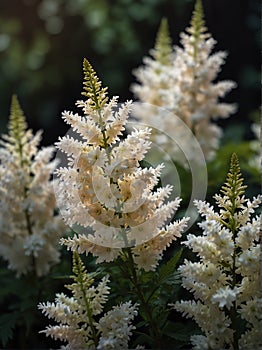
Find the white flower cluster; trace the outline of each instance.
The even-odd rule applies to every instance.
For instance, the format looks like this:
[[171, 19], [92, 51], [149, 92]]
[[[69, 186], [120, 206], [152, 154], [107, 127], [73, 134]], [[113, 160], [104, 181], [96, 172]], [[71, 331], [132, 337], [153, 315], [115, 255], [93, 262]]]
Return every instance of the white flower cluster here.
[[167, 19], [162, 19], [159, 31], [157, 35], [155, 48], [150, 50], [151, 57], [149, 56], [143, 58], [144, 67], [143, 65], [134, 70], [134, 73], [140, 84], [132, 84], [131, 89], [139, 99], [141, 101], [153, 105], [167, 107], [173, 105], [175, 96], [171, 97], [170, 88], [173, 83], [173, 78], [171, 72], [175, 58], [175, 53], [173, 52], [171, 39], [169, 36]]
[[[175, 309], [183, 313], [187, 317], [193, 317], [205, 335], [194, 335], [191, 340], [195, 349], [214, 349], [235, 348], [237, 340], [240, 349], [259, 349], [262, 345], [260, 332], [262, 325], [261, 311], [260, 276], [260, 252], [259, 237], [261, 217], [257, 216], [251, 217], [262, 201], [261, 195], [251, 201], [240, 195], [232, 199], [238, 185], [234, 188], [235, 184], [240, 183], [237, 175], [230, 184], [233, 188], [231, 193], [228, 187], [223, 196], [217, 194], [215, 198], [220, 209], [219, 213], [215, 212], [212, 206], [202, 201], [195, 201], [198, 211], [206, 219], [199, 224], [203, 231], [202, 235], [188, 234], [187, 240], [183, 243], [195, 252], [199, 258], [200, 262], [192, 262], [185, 260], [184, 265], [179, 267], [182, 277], [182, 286], [192, 292], [195, 300], [185, 300], [178, 302], [174, 305]], [[246, 321], [246, 332], [243, 332], [240, 338], [236, 340], [238, 330], [236, 324], [240, 317]]]
[[150, 146], [149, 137], [151, 132], [148, 128], [132, 131], [124, 140], [120, 140], [131, 106], [131, 102], [126, 102], [117, 110], [117, 97], [113, 97], [109, 102], [89, 62], [85, 59], [84, 64], [86, 75], [91, 76], [89, 83], [93, 86], [98, 86], [95, 98], [92, 94], [86, 101], [78, 101], [77, 106], [82, 108], [84, 116], [67, 112], [63, 112], [63, 118], [79, 136], [80, 140], [67, 136], [60, 139], [56, 146], [67, 155], [69, 167], [59, 168], [57, 172], [60, 181], [59, 190], [57, 196], [59, 207], [66, 223], [78, 232], [73, 238], [62, 239], [62, 243], [70, 249], [79, 253], [90, 253], [98, 257], [97, 262], [112, 261], [122, 254], [123, 248], [131, 247], [135, 262], [140, 269], [153, 270], [166, 247], [170, 245], [173, 240], [180, 236], [186, 225], [187, 219], [167, 224], [167, 220], [172, 218], [180, 203], [179, 197], [165, 204], [165, 199], [170, 196], [172, 187], [168, 185], [162, 188], [155, 189], [161, 173], [162, 166], [146, 168], [142, 169], [139, 162], [143, 160]]
[[0, 254], [7, 261], [9, 268], [16, 271], [18, 276], [34, 270], [38, 277], [48, 273], [52, 265], [59, 262], [59, 252], [58, 247], [59, 237], [66, 230], [61, 218], [55, 214], [56, 203], [53, 188], [54, 183], [50, 181], [51, 175], [57, 165], [57, 161], [50, 161], [55, 149], [51, 147], [45, 147], [40, 150], [36, 149], [41, 139], [41, 133], [32, 134], [32, 130], [26, 130], [26, 122], [16, 97], [14, 96], [12, 102], [9, 129], [9, 134], [2, 137], [0, 152]]
[[[172, 48], [167, 28], [162, 23], [156, 42], [156, 48], [151, 52], [152, 58], [148, 57], [144, 58], [144, 65], [133, 72], [140, 84], [132, 84], [131, 89], [142, 103], [135, 112], [135, 116], [144, 123], [155, 126], [156, 130], [160, 125], [161, 134], [156, 133], [152, 135], [154, 141], [163, 147], [173, 159], [185, 165], [185, 160], [181, 153], [191, 154], [193, 159], [196, 152], [194, 145], [190, 140], [187, 129], [191, 130], [198, 141], [207, 160], [214, 158], [215, 152], [219, 145], [219, 140], [223, 131], [212, 121], [218, 118], [225, 118], [236, 111], [235, 105], [219, 102], [235, 85], [234, 81], [227, 81], [213, 82], [216, 78], [221, 66], [224, 62], [226, 56], [225, 52], [211, 53], [216, 42], [206, 30], [203, 18], [203, 12], [201, 1], [197, 0], [191, 23], [186, 33], [181, 33], [181, 41], [182, 47], [176, 47]], [[152, 105], [158, 106], [165, 109], [153, 107]]]
[[97, 350], [123, 349], [128, 349], [128, 340], [132, 334], [132, 330], [136, 328], [131, 324], [131, 322], [137, 314], [136, 306], [132, 306], [131, 301], [124, 303], [119, 306], [115, 306], [102, 317], [99, 321], [98, 329], [100, 330], [101, 334], [98, 345]]
[[110, 310], [101, 316], [108, 298], [110, 288], [108, 287], [109, 280], [108, 276], [102, 278], [98, 285], [94, 287], [94, 281], [91, 275], [87, 274], [81, 261], [79, 259], [77, 263], [80, 268], [75, 279], [75, 283], [65, 286], [72, 291], [73, 296], [69, 297], [62, 293], [57, 294], [54, 302], [39, 303], [38, 308], [49, 318], [53, 318], [59, 325], [50, 325], [42, 332], [56, 340], [67, 342], [67, 345], [62, 347], [61, 349], [73, 350], [78, 349], [102, 350], [117, 349], [128, 349], [128, 342], [132, 333], [135, 328], [131, 323], [137, 314], [137, 305], [133, 305], [130, 301], [123, 303], [119, 306], [115, 306]]

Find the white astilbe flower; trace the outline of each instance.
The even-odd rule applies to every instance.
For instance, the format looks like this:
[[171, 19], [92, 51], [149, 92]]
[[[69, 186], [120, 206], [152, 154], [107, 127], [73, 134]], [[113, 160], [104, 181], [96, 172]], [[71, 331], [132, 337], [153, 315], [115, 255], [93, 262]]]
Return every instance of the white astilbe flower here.
[[48, 326], [41, 332], [53, 338], [67, 343], [66, 345], [61, 347], [61, 349], [93, 349], [128, 349], [128, 342], [132, 333], [135, 328], [131, 323], [137, 314], [137, 305], [132, 305], [130, 301], [114, 307], [102, 316], [106, 302], [107, 302], [110, 288], [108, 287], [109, 280], [108, 276], [104, 277], [96, 287], [92, 275], [87, 273], [81, 260], [77, 253], [74, 253], [73, 261], [74, 283], [65, 287], [71, 290], [73, 296], [69, 297], [62, 293], [56, 295], [55, 302], [40, 303], [38, 307], [43, 314], [56, 321], [58, 325]]
[[247, 321], [249, 325], [248, 329], [241, 337], [239, 342], [241, 349], [261, 349], [262, 343], [261, 339], [262, 319], [262, 298], [253, 297], [245, 304], [241, 305], [240, 313], [242, 318]]
[[[131, 89], [141, 102], [147, 102], [140, 105], [135, 112], [136, 117], [143, 122], [154, 126], [162, 131], [161, 135], [156, 134], [152, 135], [154, 142], [159, 143], [177, 161], [185, 165], [185, 160], [181, 154], [181, 149], [187, 156], [191, 154], [193, 160], [196, 150], [190, 136], [188, 129], [194, 134], [207, 160], [214, 158], [215, 152], [219, 145], [219, 141], [223, 130], [212, 121], [218, 118], [226, 118], [236, 110], [236, 105], [225, 103], [220, 101], [236, 84], [232, 81], [213, 82], [216, 78], [226, 57], [226, 52], [211, 53], [216, 42], [206, 30], [203, 18], [203, 11], [201, 1], [197, 0], [190, 27], [181, 36], [181, 47], [177, 46], [172, 50], [167, 28], [162, 25], [156, 42], [156, 46], [152, 53], [152, 58], [147, 57], [144, 61], [144, 66], [134, 71], [139, 84], [132, 84]], [[152, 104], [164, 109], [152, 108]], [[163, 55], [165, 59], [161, 59]]]
[[100, 317], [98, 328], [101, 333], [97, 349], [99, 350], [120, 349], [128, 349], [128, 343], [129, 339], [132, 334], [132, 330], [136, 328], [131, 324], [131, 322], [137, 314], [136, 305], [132, 306], [131, 301], [125, 303], [118, 306], [113, 307], [113, 309], [108, 312], [101, 318]]
[[[191, 337], [193, 349], [222, 349], [226, 348], [235, 349], [259, 349], [262, 345], [260, 330], [262, 326], [261, 309], [262, 304], [259, 284], [260, 276], [260, 250], [259, 237], [261, 217], [255, 215], [255, 211], [261, 203], [262, 199], [260, 194], [251, 201], [245, 198], [243, 182], [241, 175], [237, 157], [233, 154], [227, 180], [221, 191], [221, 195], [214, 196], [220, 209], [218, 213], [207, 203], [200, 201], [194, 201], [200, 214], [204, 219], [199, 225], [203, 231], [202, 235], [189, 234], [184, 244], [194, 251], [199, 259], [198, 263], [185, 260], [183, 265], [179, 267], [182, 277], [182, 286], [194, 294], [194, 300], [186, 300], [178, 302], [174, 305], [175, 309], [183, 313], [187, 317], [192, 317], [202, 330], [203, 335]], [[238, 313], [245, 322], [241, 324]], [[242, 334], [239, 336], [239, 329], [243, 329]]]
[[60, 216], [54, 214], [56, 205], [53, 187], [56, 182], [50, 180], [52, 174], [58, 163], [51, 159], [55, 149], [51, 147], [46, 147], [39, 150], [37, 148], [42, 136], [40, 132], [33, 135], [31, 130], [27, 130], [25, 118], [15, 95], [12, 100], [9, 130], [9, 135], [2, 135], [0, 154], [0, 254], [8, 263], [9, 268], [16, 271], [17, 275], [25, 274], [33, 270], [38, 277], [48, 273], [52, 265], [59, 262], [59, 239], [66, 228]]
[[131, 102], [123, 103], [118, 111], [116, 107], [117, 97], [108, 102], [105, 89], [101, 89], [101, 84], [88, 61], [84, 59], [85, 84], [87, 101], [78, 101], [77, 105], [83, 109], [84, 117], [66, 111], [62, 116], [73, 128], [75, 133], [81, 135], [81, 141], [67, 136], [59, 139], [56, 146], [68, 156], [68, 166], [56, 170], [59, 177], [59, 188], [57, 192], [57, 198], [60, 210], [65, 222], [75, 230], [76, 234], [71, 238], [60, 240], [67, 248], [80, 253], [90, 253], [97, 257], [97, 262], [109, 262], [114, 260], [123, 253], [123, 249], [129, 247], [136, 247], [133, 251], [137, 266], [146, 270], [154, 270], [163, 252], [181, 233], [185, 228], [187, 219], [183, 219], [179, 222], [167, 223], [172, 220], [180, 202], [179, 198], [166, 202], [171, 193], [172, 189], [170, 185], [154, 190], [159, 181], [163, 165], [142, 169], [139, 162], [143, 160], [150, 147], [150, 128], [134, 129], [124, 140], [118, 140], [125, 129], [124, 127], [131, 107]]
[[198, 300], [197, 302], [189, 300], [174, 304], [177, 311], [182, 312], [184, 317], [192, 317], [197, 323], [201, 329], [205, 334], [205, 336], [201, 335], [195, 335], [191, 337], [191, 342], [195, 349], [224, 349], [224, 343], [230, 343], [232, 339], [233, 331], [230, 327], [230, 320], [228, 316], [223, 312], [219, 309], [218, 305], [207, 305]]
[[132, 250], [134, 257], [134, 261], [139, 268], [143, 268], [146, 271], [155, 270], [158, 260], [160, 260], [163, 252], [166, 248], [170, 246], [173, 240], [181, 236], [181, 232], [185, 230], [187, 222], [185, 218], [181, 220], [174, 223], [169, 224], [165, 229], [160, 229], [158, 233], [154, 238], [150, 239], [144, 243], [132, 248]]
[[238, 293], [238, 288], [233, 288], [233, 289], [228, 286], [224, 287], [226, 288], [221, 288], [218, 290], [216, 292], [212, 297], [213, 304], [214, 303], [219, 303], [219, 307], [222, 308], [225, 306], [226, 308], [230, 310], [230, 309], [233, 305], [233, 303], [236, 299], [236, 297]]
[[157, 35], [155, 48], [150, 50], [151, 57], [145, 57], [143, 60], [144, 65], [134, 70], [134, 74], [139, 82], [141, 84], [132, 84], [131, 89], [141, 102], [144, 102], [152, 105], [169, 107], [173, 102], [169, 90], [173, 82], [172, 77], [170, 73], [174, 59], [174, 54], [172, 48], [172, 44], [170, 36], [169, 36], [167, 20], [162, 19], [159, 31]]

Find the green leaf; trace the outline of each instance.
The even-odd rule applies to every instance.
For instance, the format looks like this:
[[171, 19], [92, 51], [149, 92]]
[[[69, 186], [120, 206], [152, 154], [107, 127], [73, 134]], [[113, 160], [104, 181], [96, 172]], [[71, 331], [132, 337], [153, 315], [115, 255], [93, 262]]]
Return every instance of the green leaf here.
[[137, 332], [135, 332], [137, 336], [135, 340], [132, 345], [133, 345], [133, 347], [138, 345], [141, 344], [147, 344], [151, 345], [153, 344], [153, 340], [152, 339], [148, 334], [136, 331]]
[[163, 329], [163, 334], [173, 339], [181, 341], [187, 343], [192, 335], [195, 334], [199, 334], [199, 331], [194, 324], [188, 323], [184, 324], [180, 323], [174, 323], [169, 321]]
[[0, 318], [0, 339], [3, 346], [4, 346], [7, 344], [8, 340], [12, 339], [17, 319], [19, 315], [20, 314], [13, 312], [15, 313], [6, 313], [1, 315]]
[[170, 278], [174, 273], [174, 271], [178, 262], [180, 258], [182, 253], [182, 249], [180, 249], [171, 259], [160, 268], [159, 275], [159, 284], [161, 284]]

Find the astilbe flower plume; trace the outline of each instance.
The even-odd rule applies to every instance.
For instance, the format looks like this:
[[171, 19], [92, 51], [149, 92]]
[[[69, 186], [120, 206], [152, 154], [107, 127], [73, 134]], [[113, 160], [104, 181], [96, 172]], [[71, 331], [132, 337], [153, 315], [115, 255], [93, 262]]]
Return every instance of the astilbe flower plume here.
[[[203, 11], [201, 0], [197, 0], [190, 25], [185, 32], [181, 33], [181, 47], [177, 46], [172, 49], [168, 31], [161, 28], [162, 36], [158, 35], [155, 48], [152, 52], [154, 57], [144, 59], [144, 66], [134, 71], [139, 84], [133, 84], [131, 88], [140, 101], [159, 106], [164, 108], [155, 109], [155, 115], [146, 113], [149, 106], [142, 104], [136, 111], [136, 115], [141, 121], [155, 125], [160, 125], [163, 132], [160, 136], [156, 134], [154, 141], [159, 143], [167, 149], [172, 158], [185, 165], [185, 161], [179, 153], [179, 147], [183, 150], [189, 149], [186, 155], [191, 154], [193, 160], [195, 152], [194, 143], [190, 142], [190, 134], [186, 131], [187, 127], [191, 130], [198, 141], [207, 161], [215, 157], [215, 151], [219, 145], [219, 141], [223, 130], [212, 121], [218, 118], [225, 118], [236, 111], [236, 105], [220, 102], [227, 92], [235, 87], [235, 83], [229, 80], [225, 81], [213, 82], [216, 78], [221, 66], [225, 62], [226, 52], [211, 53], [216, 42], [208, 32], [205, 26]], [[160, 40], [165, 42], [166, 60], [159, 59], [161, 50], [163, 45], [158, 44]], [[174, 130], [174, 136], [170, 134], [170, 130]], [[165, 137], [165, 133], [173, 138]], [[170, 45], [167, 51], [166, 45]], [[183, 121], [183, 126], [179, 120]]]
[[65, 111], [63, 118], [79, 136], [79, 140], [74, 137], [62, 137], [57, 143], [57, 147], [68, 155], [69, 166], [57, 170], [60, 182], [60, 187], [57, 195], [60, 209], [66, 223], [78, 232], [71, 238], [62, 239], [62, 243], [70, 249], [79, 253], [90, 253], [97, 257], [97, 262], [112, 261], [123, 254], [123, 250], [127, 247], [131, 247], [134, 260], [137, 266], [146, 270], [153, 270], [165, 249], [180, 235], [186, 224], [187, 218], [167, 225], [166, 220], [171, 219], [180, 202], [179, 197], [165, 204], [165, 199], [169, 197], [172, 189], [170, 185], [153, 190], [158, 183], [162, 165], [142, 169], [140, 165], [150, 147], [150, 132], [148, 128], [138, 130], [134, 129], [125, 139], [120, 140], [125, 128], [131, 107], [131, 101], [123, 103], [117, 111], [117, 97], [108, 100], [106, 89], [101, 87], [101, 84], [89, 62], [85, 58], [84, 63], [85, 84], [83, 94], [87, 97], [87, 101], [78, 101], [77, 106], [82, 108], [84, 116]]
[[103, 350], [112, 349], [128, 349], [128, 343], [134, 327], [131, 323], [137, 313], [136, 309], [136, 305], [132, 305], [130, 301], [124, 303], [118, 306], [114, 306], [111, 310], [103, 314], [105, 305], [108, 299], [110, 287], [108, 286], [109, 280], [108, 276], [104, 277], [95, 287], [94, 282], [94, 275], [88, 274], [78, 254], [74, 251], [73, 256], [73, 283], [66, 286], [72, 293], [71, 297], [61, 293], [56, 294], [55, 302], [40, 303], [38, 307], [46, 316], [55, 320], [59, 325], [48, 326], [41, 332], [52, 338], [68, 343], [60, 349], [99, 349]]
[[188, 234], [187, 240], [183, 243], [195, 252], [199, 258], [198, 262], [185, 261], [179, 269], [182, 276], [182, 286], [194, 294], [194, 300], [183, 300], [175, 304], [175, 309], [181, 312], [187, 317], [192, 317], [200, 327], [204, 335], [195, 335], [191, 339], [195, 349], [260, 349], [262, 345], [261, 336], [262, 318], [261, 320], [262, 300], [260, 285], [260, 226], [261, 217], [255, 214], [255, 210], [261, 204], [262, 196], [258, 195], [251, 201], [245, 197], [245, 191], [237, 157], [233, 154], [230, 168], [225, 185], [221, 188], [221, 194], [214, 195], [219, 209], [217, 213], [210, 204], [200, 201], [195, 201], [200, 214], [205, 218], [199, 225], [203, 231], [202, 235]]
[[13, 96], [12, 100], [8, 135], [2, 135], [0, 155], [0, 254], [8, 263], [9, 268], [16, 271], [18, 275], [25, 274], [33, 270], [38, 277], [48, 273], [52, 265], [59, 262], [59, 239], [66, 228], [61, 218], [55, 214], [56, 204], [53, 188], [54, 182], [50, 181], [51, 175], [57, 165], [57, 161], [51, 160], [55, 147], [45, 147], [38, 151], [37, 147], [41, 139], [41, 132], [37, 132], [34, 136], [31, 129], [27, 129], [25, 117], [16, 96]]
[[[150, 55], [143, 58], [144, 65], [137, 68], [133, 72], [140, 84], [132, 84], [131, 89], [141, 102], [144, 102], [153, 105], [163, 107], [169, 107], [173, 102], [169, 89], [173, 82], [171, 73], [173, 62], [175, 58], [172, 45], [172, 40], [169, 33], [167, 18], [163, 18], [158, 31], [154, 48], [150, 50]], [[147, 115], [143, 113], [145, 119]], [[150, 114], [147, 118], [152, 117]]]

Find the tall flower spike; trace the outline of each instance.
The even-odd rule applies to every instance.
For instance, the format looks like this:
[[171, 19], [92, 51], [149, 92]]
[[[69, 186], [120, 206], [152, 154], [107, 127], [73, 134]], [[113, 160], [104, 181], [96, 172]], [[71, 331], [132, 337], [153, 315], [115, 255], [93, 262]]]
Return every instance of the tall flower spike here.
[[177, 85], [178, 97], [173, 111], [177, 116], [181, 118], [192, 131], [198, 140], [205, 156], [207, 160], [211, 160], [215, 156], [215, 151], [219, 145], [219, 140], [222, 134], [222, 130], [215, 124], [211, 121], [220, 117], [225, 118], [236, 111], [236, 106], [232, 104], [221, 103], [220, 100], [229, 91], [237, 85], [231, 81], [224, 81], [213, 83], [226, 57], [226, 52], [219, 52], [211, 54], [216, 42], [207, 31], [205, 25], [203, 9], [201, 0], [197, 0], [193, 14], [190, 27], [186, 29], [187, 33], [181, 33], [181, 40], [182, 48], [178, 47], [175, 48], [176, 56], [173, 67]]
[[[156, 55], [152, 54], [153, 60], [147, 57], [143, 60], [144, 66], [136, 69], [134, 73], [139, 83], [132, 85], [131, 89], [141, 102], [146, 102], [147, 104], [141, 104], [136, 110], [136, 117], [144, 123], [152, 125], [157, 129], [161, 130], [161, 134], [156, 132], [152, 135], [153, 141], [158, 144], [175, 160], [186, 167], [185, 157], [180, 153], [191, 155], [194, 160], [196, 151], [195, 143], [190, 140], [194, 135], [208, 161], [213, 159], [222, 134], [222, 129], [212, 122], [218, 118], [226, 118], [235, 111], [237, 106], [219, 101], [237, 84], [228, 80], [214, 83], [221, 66], [225, 62], [226, 52], [211, 53], [216, 42], [207, 31], [205, 24], [202, 2], [197, 0], [195, 6], [189, 28], [181, 35], [181, 47], [176, 46], [170, 56], [171, 62], [157, 60]], [[147, 103], [165, 108], [166, 113], [160, 108], [151, 108]]]
[[237, 156], [233, 153], [227, 179], [221, 191], [222, 195], [215, 195], [216, 202], [220, 209], [218, 213], [208, 204], [200, 201], [195, 202], [200, 214], [205, 218], [199, 225], [203, 231], [202, 235], [188, 234], [187, 239], [184, 243], [197, 254], [199, 261], [195, 262], [186, 261], [179, 269], [182, 275], [182, 286], [194, 294], [194, 300], [183, 300], [175, 304], [175, 309], [182, 312], [184, 316], [193, 318], [202, 330], [203, 335], [195, 335], [190, 339], [195, 349], [222, 349], [226, 348], [239, 349], [260, 349], [262, 345], [260, 330], [262, 326], [261, 311], [262, 299], [260, 287], [260, 216], [252, 215], [262, 202], [262, 195], [255, 196], [252, 201], [245, 198], [245, 190]]
[[65, 228], [61, 218], [53, 214], [56, 206], [53, 190], [53, 183], [49, 180], [58, 162], [50, 161], [54, 148], [50, 147], [42, 148], [39, 152], [37, 148], [40, 141], [40, 132], [33, 136], [32, 131], [27, 129], [25, 117], [16, 96], [12, 97], [9, 127], [9, 134], [2, 137], [0, 152], [0, 247], [0, 254], [8, 263], [9, 268], [16, 271], [18, 275], [25, 274], [32, 270], [39, 276], [47, 274], [51, 266], [59, 261], [58, 240]]
[[[134, 70], [134, 74], [140, 84], [132, 84], [131, 89], [141, 102], [143, 102], [159, 106], [168, 106], [168, 101], [165, 102], [165, 98], [169, 98], [168, 89], [171, 83], [169, 80], [169, 76], [172, 63], [174, 59], [173, 55], [172, 42], [169, 32], [167, 19], [163, 17], [156, 37], [155, 46], [150, 52], [150, 56], [143, 59], [144, 65]], [[152, 111], [148, 111], [151, 118], [152, 118]]]
[[[104, 277], [97, 285], [94, 285], [94, 279], [92, 275], [87, 273], [83, 263], [77, 253], [73, 253], [73, 270], [74, 274], [72, 277], [75, 283], [65, 286], [72, 292], [72, 296], [69, 297], [63, 293], [56, 294], [56, 298], [54, 303], [39, 303], [38, 308], [49, 318], [54, 318], [58, 325], [49, 325], [46, 329], [40, 332], [57, 340], [67, 342], [65, 349], [105, 349], [128, 348], [128, 341], [134, 328], [131, 323], [137, 312], [136, 305], [132, 306], [131, 302], [127, 302], [110, 310], [102, 316], [106, 302], [107, 302], [110, 288], [108, 286], [109, 280], [108, 276]], [[113, 333], [112, 324], [116, 327]]]
[[87, 101], [78, 101], [76, 105], [83, 109], [84, 117], [68, 112], [64, 112], [63, 117], [81, 137], [81, 141], [66, 137], [60, 138], [57, 147], [68, 155], [68, 167], [56, 170], [60, 181], [60, 186], [57, 195], [60, 210], [67, 224], [71, 226], [76, 232], [73, 238], [62, 239], [62, 243], [70, 249], [79, 253], [90, 253], [97, 257], [97, 262], [112, 261], [119, 256], [123, 257], [125, 249], [133, 247], [133, 253], [138, 267], [148, 270], [154, 270], [164, 250], [179, 236], [185, 227], [187, 219], [167, 225], [167, 221], [171, 220], [180, 203], [180, 198], [164, 203], [171, 193], [171, 186], [167, 186], [155, 192], [154, 188], [158, 183], [163, 165], [142, 169], [139, 162], [144, 159], [150, 146], [150, 129], [133, 130], [125, 139], [120, 139], [125, 128], [131, 105], [130, 101], [123, 104], [117, 109], [117, 97], [105, 101], [105, 91], [89, 64], [84, 60], [86, 66], [85, 75], [85, 84], [91, 92], [87, 94]]

